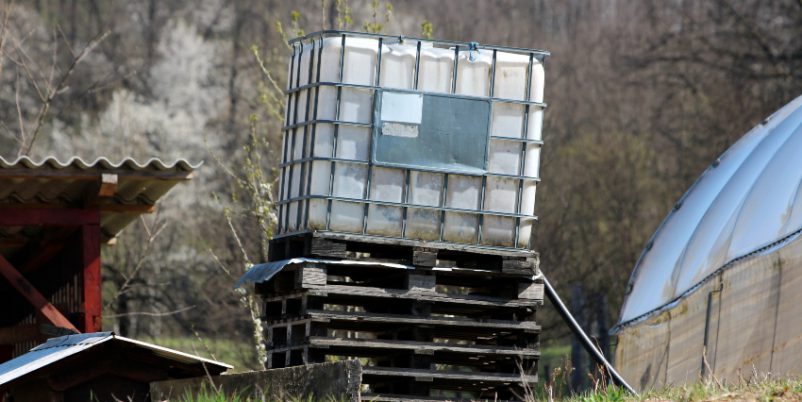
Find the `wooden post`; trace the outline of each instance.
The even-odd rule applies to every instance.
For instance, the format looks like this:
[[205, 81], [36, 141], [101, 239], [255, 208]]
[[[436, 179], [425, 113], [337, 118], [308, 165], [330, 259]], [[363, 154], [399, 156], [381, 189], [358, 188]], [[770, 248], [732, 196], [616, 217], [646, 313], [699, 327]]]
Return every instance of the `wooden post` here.
[[84, 224], [81, 228], [81, 240], [83, 273], [84, 319], [83, 328], [84, 332], [101, 332], [102, 326], [101, 266], [100, 255], [100, 229], [98, 224]]

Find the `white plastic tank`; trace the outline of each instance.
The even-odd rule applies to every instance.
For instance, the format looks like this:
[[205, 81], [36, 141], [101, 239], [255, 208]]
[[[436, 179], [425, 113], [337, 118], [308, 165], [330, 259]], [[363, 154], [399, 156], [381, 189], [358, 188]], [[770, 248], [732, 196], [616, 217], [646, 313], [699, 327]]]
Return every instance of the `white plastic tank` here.
[[[291, 41], [294, 50], [290, 63], [280, 191], [279, 236], [309, 231], [331, 231], [433, 242], [442, 242], [515, 249], [529, 249], [533, 223], [536, 186], [539, 178], [544, 76], [542, 62], [547, 52], [365, 34], [324, 32]], [[470, 111], [486, 111], [486, 129], [467, 137], [466, 131], [448, 129], [472, 117]], [[391, 93], [397, 96], [376, 96]]]

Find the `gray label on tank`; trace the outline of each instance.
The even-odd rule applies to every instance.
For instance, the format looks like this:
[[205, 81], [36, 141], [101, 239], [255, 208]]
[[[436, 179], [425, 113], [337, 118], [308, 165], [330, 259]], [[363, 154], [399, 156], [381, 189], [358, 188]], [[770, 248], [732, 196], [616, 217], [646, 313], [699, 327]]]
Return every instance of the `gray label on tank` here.
[[485, 172], [490, 104], [488, 100], [436, 94], [426, 94], [403, 92], [384, 91], [376, 97], [372, 159], [375, 164], [399, 167], [417, 167], [476, 174]]
[[387, 135], [401, 137], [413, 138], [417, 138], [419, 133], [418, 124], [401, 123], [393, 122], [382, 122], [382, 126], [381, 131], [383, 135]]

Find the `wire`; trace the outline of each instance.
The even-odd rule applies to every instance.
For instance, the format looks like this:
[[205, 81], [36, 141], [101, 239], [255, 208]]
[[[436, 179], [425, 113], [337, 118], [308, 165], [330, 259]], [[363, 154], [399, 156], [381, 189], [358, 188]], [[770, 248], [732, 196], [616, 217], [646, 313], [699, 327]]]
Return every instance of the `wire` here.
[[548, 298], [557, 309], [563, 320], [567, 323], [574, 334], [580, 341], [591, 356], [599, 364], [603, 365], [611, 377], [613, 383], [618, 386], [624, 388], [635, 396], [639, 395], [623, 378], [606, 359], [587, 335], [571, 314], [541, 270], [541, 277], [543, 278]]

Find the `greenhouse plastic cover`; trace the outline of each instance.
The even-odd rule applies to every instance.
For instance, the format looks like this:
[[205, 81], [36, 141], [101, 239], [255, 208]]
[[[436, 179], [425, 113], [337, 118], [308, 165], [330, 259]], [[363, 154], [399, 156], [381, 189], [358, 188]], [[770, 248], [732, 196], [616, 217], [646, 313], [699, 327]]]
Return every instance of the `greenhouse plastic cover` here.
[[802, 226], [802, 96], [792, 101], [745, 135], [711, 165], [697, 180], [675, 206], [648, 243], [631, 276], [629, 290], [622, 309], [619, 326], [625, 325], [663, 308], [691, 292], [708, 277], [731, 262], [761, 250], [798, 233]]

